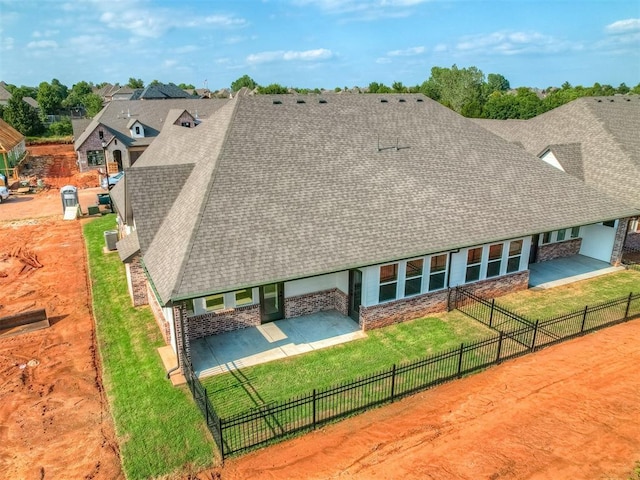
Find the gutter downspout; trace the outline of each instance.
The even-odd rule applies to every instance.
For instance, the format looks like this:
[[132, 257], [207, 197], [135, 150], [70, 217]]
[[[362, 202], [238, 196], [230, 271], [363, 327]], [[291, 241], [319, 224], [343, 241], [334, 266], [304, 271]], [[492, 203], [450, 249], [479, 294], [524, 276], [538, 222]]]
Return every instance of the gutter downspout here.
[[[178, 343], [176, 338], [177, 353], [177, 365], [167, 371], [166, 378], [169, 380], [172, 373], [177, 370], [180, 369], [180, 359], [179, 348]], [[174, 331], [177, 334], [176, 322], [175, 315], [173, 315], [173, 321]], [[180, 314], [180, 320], [182, 323], [182, 314]]]

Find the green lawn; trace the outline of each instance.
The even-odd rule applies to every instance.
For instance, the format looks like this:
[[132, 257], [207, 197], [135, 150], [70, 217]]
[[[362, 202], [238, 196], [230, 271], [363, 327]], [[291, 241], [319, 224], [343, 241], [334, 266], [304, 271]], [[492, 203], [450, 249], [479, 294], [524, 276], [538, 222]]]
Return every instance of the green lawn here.
[[133, 308], [127, 290], [124, 267], [116, 253], [104, 254], [104, 231], [115, 228], [115, 215], [108, 215], [85, 224], [84, 232], [89, 258], [94, 313], [97, 329], [97, 341], [103, 368], [103, 378], [116, 428], [124, 473], [130, 480], [162, 476], [177, 472], [197, 471], [213, 464], [214, 448], [203, 419], [187, 388], [174, 388], [166, 377], [157, 349], [164, 344], [149, 307]]
[[289, 358], [207, 378], [202, 381], [219, 415], [224, 417], [243, 412], [261, 404], [284, 400], [319, 389], [325, 388], [382, 370], [389, 369], [392, 365], [419, 359], [431, 354], [457, 347], [462, 343], [471, 343], [497, 334], [484, 326], [459, 312], [451, 312], [375, 330], [369, 331], [367, 338]]
[[640, 293], [640, 271], [626, 270], [546, 290], [529, 290], [515, 293], [497, 298], [496, 303], [532, 320], [549, 318], [583, 308], [587, 305], [592, 306], [610, 300], [628, 296], [630, 292]]

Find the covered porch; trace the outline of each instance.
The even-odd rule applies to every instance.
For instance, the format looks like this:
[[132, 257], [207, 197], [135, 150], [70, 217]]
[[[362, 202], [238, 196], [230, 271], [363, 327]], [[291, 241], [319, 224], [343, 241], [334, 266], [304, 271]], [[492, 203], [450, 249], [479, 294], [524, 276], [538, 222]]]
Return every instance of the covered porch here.
[[191, 341], [191, 359], [195, 373], [200, 378], [216, 375], [230, 371], [324, 348], [366, 337], [366, 335], [354, 320], [334, 310], [330, 310], [293, 318], [285, 319], [263, 324], [259, 326], [201, 338]]
[[583, 255], [578, 254], [567, 257], [536, 263], [529, 264], [529, 287], [534, 290], [545, 289], [586, 279], [624, 269], [622, 266], [615, 267], [606, 262]]

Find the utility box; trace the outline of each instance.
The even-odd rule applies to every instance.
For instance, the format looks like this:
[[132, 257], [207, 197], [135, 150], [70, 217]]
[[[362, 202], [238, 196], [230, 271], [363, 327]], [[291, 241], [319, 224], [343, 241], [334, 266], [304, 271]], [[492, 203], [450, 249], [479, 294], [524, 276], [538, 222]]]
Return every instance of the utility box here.
[[68, 207], [76, 208], [79, 204], [77, 188], [71, 185], [67, 185], [60, 189], [63, 212], [64, 214]]
[[104, 235], [106, 247], [107, 250], [112, 251], [116, 250], [117, 249], [116, 244], [118, 240], [118, 231], [116, 230], [107, 230], [109, 231], [104, 231]]
[[111, 205], [111, 201], [110, 194], [108, 193], [98, 193], [97, 196], [98, 204], [101, 205]]

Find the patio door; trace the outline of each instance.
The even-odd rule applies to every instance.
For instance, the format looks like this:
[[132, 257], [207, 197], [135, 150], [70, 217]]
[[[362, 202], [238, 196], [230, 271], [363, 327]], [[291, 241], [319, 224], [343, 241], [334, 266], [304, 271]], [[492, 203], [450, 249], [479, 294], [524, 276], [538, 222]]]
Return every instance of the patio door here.
[[359, 270], [349, 270], [349, 302], [348, 315], [357, 322], [359, 322], [359, 317], [362, 294], [362, 272]]
[[538, 252], [539, 234], [536, 234], [532, 236], [532, 239], [529, 258], [529, 264], [536, 263], [537, 263]]
[[284, 318], [284, 283], [276, 283], [263, 286], [259, 288], [260, 296], [260, 300], [261, 322], [264, 323], [278, 320]]

